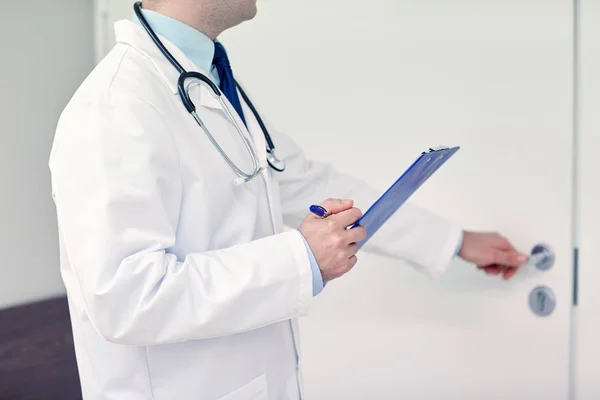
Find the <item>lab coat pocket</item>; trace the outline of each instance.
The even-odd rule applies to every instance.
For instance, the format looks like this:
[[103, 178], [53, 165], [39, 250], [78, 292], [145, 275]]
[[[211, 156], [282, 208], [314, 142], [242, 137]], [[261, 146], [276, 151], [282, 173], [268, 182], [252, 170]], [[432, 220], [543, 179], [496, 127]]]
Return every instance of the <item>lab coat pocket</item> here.
[[266, 374], [262, 374], [241, 387], [240, 387], [222, 397], [217, 400], [268, 400], [268, 388], [267, 383]]

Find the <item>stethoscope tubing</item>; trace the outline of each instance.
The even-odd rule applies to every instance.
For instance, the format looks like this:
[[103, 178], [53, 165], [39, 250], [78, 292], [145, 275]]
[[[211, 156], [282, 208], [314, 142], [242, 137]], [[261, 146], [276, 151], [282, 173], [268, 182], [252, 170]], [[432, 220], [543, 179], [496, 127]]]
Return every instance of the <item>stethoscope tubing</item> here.
[[[234, 171], [238, 175], [246, 182], [251, 180], [258, 175], [262, 168], [258, 161], [258, 157], [252, 145], [234, 118], [233, 114], [222, 98], [222, 93], [216, 84], [210, 79], [202, 73], [194, 71], [186, 71], [183, 67], [167, 49], [146, 20], [141, 11], [141, 2], [137, 1], [134, 5], [134, 11], [141, 24], [152, 40], [162, 53], [180, 74], [177, 85], [179, 95], [185, 108], [192, 116], [211, 142], [221, 155]], [[250, 174], [243, 172], [226, 154], [212, 135], [197, 113], [196, 108], [192, 100], [190, 99], [186, 84], [189, 79], [198, 79], [209, 87], [218, 99], [227, 117], [235, 127], [238, 134], [243, 141], [253, 163], [253, 172]], [[277, 158], [275, 154], [275, 147], [267, 128], [255, 107], [245, 92], [236, 81], [236, 86], [245, 102], [251, 110], [259, 125], [264, 135], [267, 147], [267, 163], [275, 170], [281, 172], [285, 170], [285, 163]], [[240, 182], [236, 178], [236, 184]]]

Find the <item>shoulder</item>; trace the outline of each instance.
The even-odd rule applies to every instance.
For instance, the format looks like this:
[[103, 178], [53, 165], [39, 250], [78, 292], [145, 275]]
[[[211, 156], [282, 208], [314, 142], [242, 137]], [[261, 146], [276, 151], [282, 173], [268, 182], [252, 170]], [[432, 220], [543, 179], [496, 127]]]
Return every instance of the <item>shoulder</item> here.
[[69, 158], [76, 152], [85, 152], [95, 154], [102, 148], [115, 150], [119, 146], [142, 135], [148, 138], [152, 138], [151, 143], [157, 142], [156, 137], [164, 134], [167, 124], [167, 119], [159, 110], [157, 103], [171, 94], [149, 60], [128, 45], [117, 44], [92, 71], [77, 90], [59, 116], [51, 150], [50, 159], [55, 160], [59, 157]]
[[129, 104], [139, 106], [145, 105], [150, 108], [165, 95], [168, 91], [160, 75], [149, 60], [130, 46], [118, 43], [96, 66], [81, 84], [64, 109], [60, 117], [61, 121], [71, 121], [77, 123], [83, 123], [81, 116], [99, 113], [104, 113], [118, 109]]

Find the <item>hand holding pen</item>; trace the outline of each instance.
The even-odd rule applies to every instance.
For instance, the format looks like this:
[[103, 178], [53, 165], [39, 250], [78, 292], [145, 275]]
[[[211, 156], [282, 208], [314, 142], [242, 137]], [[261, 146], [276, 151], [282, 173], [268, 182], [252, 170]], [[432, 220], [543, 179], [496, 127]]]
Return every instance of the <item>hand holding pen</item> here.
[[321, 271], [324, 283], [338, 278], [353, 268], [357, 261], [358, 242], [366, 239], [366, 230], [361, 226], [351, 229], [346, 229], [352, 225], [362, 216], [362, 212], [353, 206], [353, 200], [329, 199], [319, 205], [314, 205], [310, 207], [311, 214], [307, 215], [298, 229], [303, 234], [313, 253]]

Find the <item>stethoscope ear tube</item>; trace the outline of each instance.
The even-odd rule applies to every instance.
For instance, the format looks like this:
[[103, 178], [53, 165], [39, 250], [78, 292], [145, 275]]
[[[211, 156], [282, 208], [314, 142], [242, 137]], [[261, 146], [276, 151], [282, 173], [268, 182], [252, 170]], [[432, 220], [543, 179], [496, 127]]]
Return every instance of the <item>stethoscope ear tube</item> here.
[[185, 70], [166, 48], [152, 29], [143, 15], [142, 11], [141, 13], [142, 4], [141, 0], [134, 3], [134, 11], [141, 24], [161, 52], [178, 71], [181, 74], [185, 73]]

